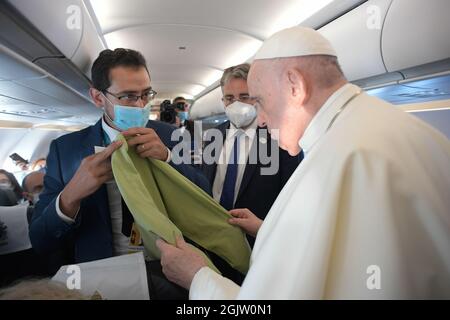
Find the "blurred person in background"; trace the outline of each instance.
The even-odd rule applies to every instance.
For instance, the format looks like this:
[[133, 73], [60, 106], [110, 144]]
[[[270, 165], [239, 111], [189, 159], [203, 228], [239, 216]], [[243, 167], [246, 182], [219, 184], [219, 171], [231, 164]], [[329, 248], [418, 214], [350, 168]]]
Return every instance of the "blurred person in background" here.
[[29, 204], [33, 206], [37, 203], [40, 194], [43, 190], [44, 186], [44, 173], [40, 171], [34, 171], [25, 176], [22, 182], [23, 195], [26, 200], [28, 200]]
[[18, 204], [23, 198], [22, 196], [23, 192], [22, 188], [13, 174], [3, 169], [0, 169], [0, 190], [6, 191], [8, 190], [13, 192], [15, 197], [16, 203], [14, 204]]

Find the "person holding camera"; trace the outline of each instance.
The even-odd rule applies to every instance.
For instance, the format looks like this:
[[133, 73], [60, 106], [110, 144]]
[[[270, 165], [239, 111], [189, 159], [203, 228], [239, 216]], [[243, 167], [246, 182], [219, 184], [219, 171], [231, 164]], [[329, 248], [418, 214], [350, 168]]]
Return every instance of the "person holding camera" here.
[[160, 116], [160, 120], [167, 123], [171, 124], [179, 128], [185, 127], [188, 121], [189, 116], [188, 111], [189, 113], [189, 105], [184, 97], [179, 96], [173, 100], [173, 103], [170, 103], [170, 100], [165, 100], [161, 103], [160, 107], [161, 111]]
[[[189, 119], [189, 105], [184, 97], [180, 96], [173, 100], [171, 105], [170, 100], [166, 100], [161, 103], [160, 108], [161, 108], [160, 119], [161, 121], [166, 122], [173, 125], [177, 128], [180, 129], [185, 143], [189, 143], [189, 145], [191, 156], [191, 162], [194, 166], [199, 167], [198, 165], [200, 161], [196, 161], [195, 151], [194, 126], [194, 121]], [[186, 130], [190, 135], [185, 134]]]
[[173, 100], [173, 104], [177, 113], [177, 126], [180, 127], [186, 127], [187, 123], [189, 120], [189, 105], [184, 97], [180, 96], [178, 97], [177, 97]]

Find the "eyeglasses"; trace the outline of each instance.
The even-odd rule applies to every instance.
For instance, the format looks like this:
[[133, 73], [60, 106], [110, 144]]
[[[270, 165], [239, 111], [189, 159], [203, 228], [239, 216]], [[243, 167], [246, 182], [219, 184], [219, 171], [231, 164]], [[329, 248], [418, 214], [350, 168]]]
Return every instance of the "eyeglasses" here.
[[247, 94], [240, 94], [238, 98], [235, 97], [231, 95], [224, 96], [222, 99], [226, 105], [232, 104], [233, 103], [238, 100], [239, 101], [245, 103], [253, 104], [256, 100], [256, 98], [251, 96]]
[[145, 103], [147, 103], [152, 100], [153, 100], [157, 93], [157, 92], [152, 89], [150, 89], [150, 90], [143, 93], [142, 95], [128, 94], [121, 95], [119, 96], [108, 91], [109, 90], [103, 90], [107, 93], [118, 99], [120, 101], [124, 103], [130, 104], [135, 103], [140, 99]]

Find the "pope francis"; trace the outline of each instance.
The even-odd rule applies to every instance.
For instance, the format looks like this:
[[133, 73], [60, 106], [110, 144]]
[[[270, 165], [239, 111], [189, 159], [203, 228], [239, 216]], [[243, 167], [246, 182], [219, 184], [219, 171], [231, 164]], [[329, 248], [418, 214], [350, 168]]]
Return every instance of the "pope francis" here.
[[256, 234], [256, 241], [251, 258], [249, 271], [241, 287], [208, 268], [202, 258], [190, 249], [180, 237], [175, 247], [158, 239], [157, 246], [161, 250], [163, 271], [169, 279], [190, 290], [190, 299], [450, 299], [450, 141], [436, 130], [414, 117], [381, 100], [366, 94], [358, 87], [347, 82], [338, 64], [335, 51], [327, 40], [316, 31], [301, 27], [294, 27], [276, 33], [265, 42], [256, 55], [248, 77], [249, 90], [257, 108], [259, 125], [267, 125], [282, 147], [293, 156], [303, 149], [305, 158], [283, 189], [263, 223], [247, 210], [232, 213], [235, 217], [230, 222], [240, 226], [250, 234]]

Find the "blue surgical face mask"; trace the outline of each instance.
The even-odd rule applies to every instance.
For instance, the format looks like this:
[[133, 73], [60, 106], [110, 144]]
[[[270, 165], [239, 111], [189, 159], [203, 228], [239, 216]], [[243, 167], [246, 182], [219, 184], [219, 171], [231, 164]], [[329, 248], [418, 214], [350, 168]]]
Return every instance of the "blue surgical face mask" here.
[[113, 122], [116, 127], [123, 131], [125, 131], [131, 128], [138, 127], [145, 127], [149, 120], [150, 110], [150, 105], [142, 108], [138, 107], [130, 107], [119, 105], [114, 105], [114, 120]]
[[133, 107], [114, 104], [114, 120], [111, 119], [105, 111], [105, 116], [113, 123], [115, 127], [121, 131], [125, 131], [131, 128], [138, 127], [145, 127], [149, 120], [150, 112], [150, 104], [142, 108], [138, 107]]
[[183, 122], [189, 119], [189, 115], [187, 111], [179, 111], [181, 112], [177, 112], [179, 113], [177, 114], [181, 122]]

